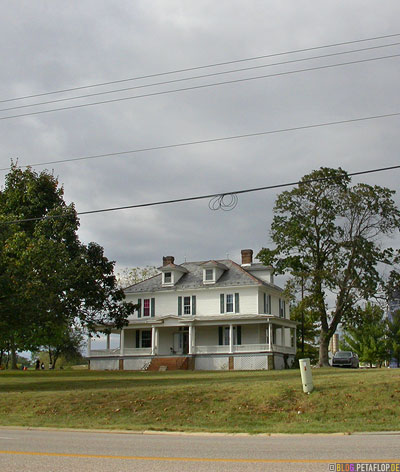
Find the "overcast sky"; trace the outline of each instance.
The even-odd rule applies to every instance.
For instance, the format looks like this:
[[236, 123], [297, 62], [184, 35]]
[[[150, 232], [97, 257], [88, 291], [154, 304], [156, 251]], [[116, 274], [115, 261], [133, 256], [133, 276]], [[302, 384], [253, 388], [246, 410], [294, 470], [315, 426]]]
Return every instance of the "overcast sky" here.
[[[2, 1], [0, 21], [0, 100], [282, 52], [399, 33], [400, 4], [399, 0], [288, 0], [284, 1], [250, 0], [162, 0]], [[14, 158], [20, 165], [174, 144], [377, 115], [400, 112], [400, 57], [242, 82], [9, 119], [0, 119], [0, 167], [7, 167]], [[349, 172], [399, 164], [400, 116], [382, 119], [118, 156], [47, 166], [64, 186], [66, 202], [74, 202], [78, 211], [83, 211], [223, 192], [294, 181], [320, 166], [342, 167]], [[85, 242], [95, 241], [105, 247], [106, 255], [120, 267], [160, 265], [164, 255], [174, 255], [176, 262], [230, 258], [239, 261], [242, 248], [251, 248], [256, 252], [270, 243], [268, 235], [277, 190], [239, 195], [237, 208], [229, 212], [209, 210], [207, 200], [81, 216], [80, 238]], [[139, 89], [66, 102], [0, 112], [0, 117], [137, 95], [396, 54], [400, 54], [400, 44], [379, 49]], [[1, 109], [68, 97], [253, 66], [400, 42], [400, 36], [146, 79], [11, 102], [0, 103]], [[397, 189], [400, 170], [359, 177], [355, 180]], [[396, 235], [392, 245], [400, 248], [400, 238]], [[0, 173], [2, 186], [5, 172]]]

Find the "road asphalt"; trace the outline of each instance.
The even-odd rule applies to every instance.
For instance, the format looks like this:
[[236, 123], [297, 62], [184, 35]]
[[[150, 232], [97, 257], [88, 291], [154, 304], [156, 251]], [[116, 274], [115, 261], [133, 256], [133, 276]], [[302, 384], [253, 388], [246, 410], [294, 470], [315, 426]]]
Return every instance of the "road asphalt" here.
[[91, 472], [160, 471], [164, 472], [177, 471], [198, 471], [202, 472], [227, 471], [231, 472], [240, 471], [321, 471], [338, 470], [336, 463], [353, 462], [400, 462], [400, 433], [339, 435], [267, 435], [163, 434], [119, 433], [11, 428], [0, 428], [0, 471], [9, 472]]

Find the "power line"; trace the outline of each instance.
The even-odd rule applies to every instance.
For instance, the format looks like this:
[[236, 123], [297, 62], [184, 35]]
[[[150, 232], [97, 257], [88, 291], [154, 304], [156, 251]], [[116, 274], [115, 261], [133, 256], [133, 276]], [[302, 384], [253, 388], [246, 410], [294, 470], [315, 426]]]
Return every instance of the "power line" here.
[[337, 52], [336, 53], [326, 54], [291, 60], [265, 64], [219, 72], [187, 77], [141, 85], [106, 91], [75, 96], [28, 104], [4, 108], [0, 109], [0, 112], [2, 112], [39, 106], [87, 98], [104, 95], [117, 93], [157, 86], [182, 82], [192, 80], [205, 78], [253, 70], [281, 65], [284, 65], [318, 59], [326, 58], [330, 57], [367, 51], [400, 45], [400, 42], [393, 43], [369, 47]]
[[358, 43], [383, 39], [400, 36], [400, 32], [395, 34], [385, 35], [349, 41], [334, 43], [312, 47], [257, 56], [222, 62], [215, 63], [163, 72], [134, 77], [99, 83], [82, 86], [73, 87], [52, 91], [34, 94], [12, 98], [0, 100], [0, 103], [14, 101], [67, 92], [109, 85], [131, 81], [145, 79], [186, 72], [214, 67], [262, 59], [310, 51]]
[[[167, 200], [148, 203], [138, 204], [94, 210], [85, 211], [75, 213], [78, 215], [84, 215], [108, 212], [118, 211], [122, 210], [140, 208], [185, 202], [200, 200], [229, 195], [236, 195], [261, 191], [266, 190], [281, 188], [302, 184], [306, 184], [321, 181], [329, 180], [333, 177], [325, 177], [323, 178], [319, 178], [272, 185], [265, 186], [219, 193]], [[29, 218], [12, 221], [3, 221], [4, 224], [14, 224], [41, 220], [61, 218], [68, 216], [69, 215], [52, 215], [41, 217]], [[353, 176], [374, 173], [391, 170], [400, 169], [400, 165], [372, 169], [348, 173], [349, 176]]]
[[358, 60], [335, 64], [314, 67], [259, 76], [231, 80], [182, 88], [139, 95], [128, 97], [112, 99], [89, 103], [57, 108], [39, 111], [1, 117], [0, 120], [4, 120], [55, 112], [87, 107], [91, 106], [118, 102], [148, 97], [199, 89], [203, 89], [212, 87], [261, 79], [273, 77], [282, 76], [311, 71], [326, 69], [355, 64], [400, 57], [400, 54], [392, 54], [394, 55], [382, 56], [373, 58]]
[[[32, 167], [80, 161], [100, 158], [146, 152], [160, 150], [183, 147], [216, 142], [254, 137], [308, 129], [337, 125], [385, 118], [399, 116], [400, 112], [395, 112], [386, 114], [367, 116], [357, 118], [312, 124], [294, 127], [284, 128], [244, 134], [221, 137], [194, 141], [142, 148], [117, 152], [83, 156], [79, 157], [44, 162], [19, 166], [21, 168]], [[6, 171], [11, 169], [11, 167], [4, 168], [0, 168], [0, 171]]]

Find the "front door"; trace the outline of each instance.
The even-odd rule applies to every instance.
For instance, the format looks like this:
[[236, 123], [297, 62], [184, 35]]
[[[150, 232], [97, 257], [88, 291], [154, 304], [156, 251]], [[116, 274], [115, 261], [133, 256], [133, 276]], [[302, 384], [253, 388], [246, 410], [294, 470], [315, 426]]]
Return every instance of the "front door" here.
[[181, 332], [174, 333], [174, 347], [173, 349], [175, 354], [187, 354], [189, 349], [189, 337], [188, 332], [183, 331]]
[[188, 354], [189, 348], [189, 336], [187, 332], [183, 332], [182, 335], [182, 346], [183, 348], [182, 353], [184, 354]]

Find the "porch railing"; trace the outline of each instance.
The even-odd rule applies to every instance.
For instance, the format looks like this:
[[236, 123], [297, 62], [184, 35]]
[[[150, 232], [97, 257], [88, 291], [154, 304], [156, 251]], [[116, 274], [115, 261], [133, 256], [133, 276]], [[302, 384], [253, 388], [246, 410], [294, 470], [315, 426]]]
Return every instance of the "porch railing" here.
[[89, 356], [95, 357], [110, 356], [119, 356], [120, 354], [120, 350], [119, 348], [117, 349], [107, 349], [95, 350], [91, 349], [89, 353]]
[[[122, 351], [118, 348], [116, 349], [89, 350], [89, 356], [94, 357], [120, 356]], [[135, 356], [150, 355], [151, 353], [151, 348], [124, 348], [123, 355]]]
[[[232, 353], [259, 352], [277, 352], [285, 354], [295, 354], [295, 348], [286, 346], [272, 345], [270, 350], [269, 344], [243, 344], [241, 345], [234, 345], [233, 348]], [[230, 354], [230, 345], [210, 345], [208, 346], [195, 346], [193, 352], [195, 354]], [[121, 356], [120, 348], [114, 349], [90, 350], [89, 356], [94, 357], [98, 357]], [[136, 356], [151, 355], [153, 349], [149, 348], [124, 348], [123, 353], [124, 356]]]
[[152, 351], [152, 349], [150, 348], [124, 348], [124, 355], [150, 355]]
[[[269, 344], [244, 344], [240, 345], [234, 345], [231, 353], [257, 352], [277, 352], [287, 354], [295, 354], [295, 348], [286, 346], [274, 345], [270, 348]], [[216, 354], [221, 353], [230, 353], [230, 345], [225, 345], [221, 346], [212, 345], [210, 346], [195, 346], [194, 351], [195, 354], [205, 354], [212, 353]]]

